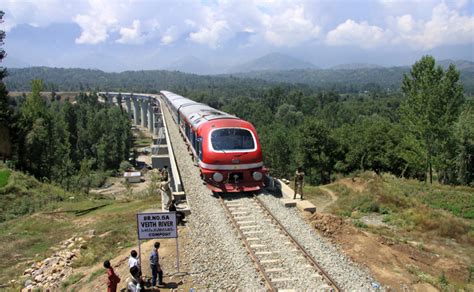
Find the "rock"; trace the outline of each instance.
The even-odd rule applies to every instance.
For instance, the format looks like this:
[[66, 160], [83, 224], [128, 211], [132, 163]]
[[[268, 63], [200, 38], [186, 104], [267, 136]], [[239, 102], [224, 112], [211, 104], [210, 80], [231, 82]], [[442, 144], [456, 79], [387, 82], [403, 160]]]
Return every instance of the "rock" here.
[[80, 245], [80, 249], [87, 249], [87, 247], [88, 249], [87, 244], [84, 243]]
[[89, 230], [84, 233], [86, 235], [84, 236], [90, 237], [94, 237], [96, 233], [97, 232], [93, 229], [91, 229]]
[[31, 268], [27, 269], [26, 269], [23, 274], [26, 275], [32, 274], [33, 271], [35, 271]]
[[67, 247], [69, 249], [71, 249], [75, 246], [74, 243], [70, 243]]
[[44, 275], [40, 274], [38, 275], [34, 278], [35, 282], [41, 282], [43, 280], [43, 276]]
[[25, 287], [27, 287], [33, 284], [33, 282], [29, 279], [27, 279], [24, 284]]

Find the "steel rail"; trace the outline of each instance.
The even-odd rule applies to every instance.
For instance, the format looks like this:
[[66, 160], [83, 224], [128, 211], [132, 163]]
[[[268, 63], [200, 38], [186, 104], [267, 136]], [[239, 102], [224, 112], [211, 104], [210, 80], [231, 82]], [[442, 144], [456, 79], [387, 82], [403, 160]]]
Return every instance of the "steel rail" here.
[[265, 283], [265, 285], [269, 291], [277, 291], [277, 290], [274, 286], [265, 270], [262, 266], [249, 244], [245, 237], [245, 236], [236, 221], [232, 213], [228, 207], [225, 203], [224, 199], [220, 195], [220, 202], [227, 214], [233, 225], [238, 232], [243, 242], [243, 243], [247, 250], [258, 272], [259, 272], [263, 279]]
[[283, 225], [271, 212], [255, 194], [253, 197], [255, 200], [266, 212], [277, 224], [284, 232], [298, 249], [302, 252], [305, 258], [310, 261], [312, 265], [316, 268], [317, 272], [321, 274], [326, 280], [328, 285], [334, 288], [334, 290], [339, 292], [343, 290], [337, 285], [337, 284], [324, 270], [310, 254], [306, 250], [303, 246], [299, 244], [297, 240], [293, 237]]

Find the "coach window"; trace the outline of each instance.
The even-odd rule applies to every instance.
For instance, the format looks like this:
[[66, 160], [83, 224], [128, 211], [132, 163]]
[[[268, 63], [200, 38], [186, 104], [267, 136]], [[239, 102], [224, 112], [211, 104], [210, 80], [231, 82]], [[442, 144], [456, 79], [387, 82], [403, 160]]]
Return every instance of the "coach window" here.
[[188, 123], [185, 123], [185, 133], [187, 138], [189, 139], [190, 137], [190, 128]]
[[196, 149], [195, 147], [195, 143], [196, 137], [195, 133], [193, 130], [191, 137], [191, 141], [190, 141], [193, 148]]
[[198, 137], [197, 140], [197, 150], [199, 159], [202, 160], [202, 139], [203, 141], [202, 137]]

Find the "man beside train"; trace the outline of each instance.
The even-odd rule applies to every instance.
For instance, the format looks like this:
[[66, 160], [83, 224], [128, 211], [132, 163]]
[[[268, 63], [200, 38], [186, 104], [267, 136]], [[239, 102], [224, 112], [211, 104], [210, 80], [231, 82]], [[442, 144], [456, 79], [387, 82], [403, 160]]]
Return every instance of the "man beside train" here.
[[294, 198], [295, 200], [297, 194], [301, 194], [300, 195], [301, 200], [303, 200], [303, 195], [304, 177], [305, 173], [303, 171], [301, 166], [299, 166], [296, 171], [295, 178]]
[[160, 188], [163, 194], [163, 198], [167, 197], [166, 204], [165, 210], [166, 209], [168, 210], [172, 202], [172, 193], [169, 184], [170, 183], [169, 178], [169, 173], [167, 169], [168, 167], [169, 166], [165, 165], [164, 166], [160, 172], [161, 178]]

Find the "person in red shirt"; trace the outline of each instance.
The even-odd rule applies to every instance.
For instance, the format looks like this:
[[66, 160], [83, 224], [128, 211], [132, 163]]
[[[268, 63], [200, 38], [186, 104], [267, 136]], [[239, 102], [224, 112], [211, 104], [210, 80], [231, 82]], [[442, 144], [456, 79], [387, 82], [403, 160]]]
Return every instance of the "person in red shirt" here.
[[116, 292], [117, 290], [117, 286], [120, 281], [120, 279], [115, 273], [109, 261], [107, 260], [106, 260], [103, 265], [107, 270], [107, 277], [108, 275], [107, 282], [107, 292]]

